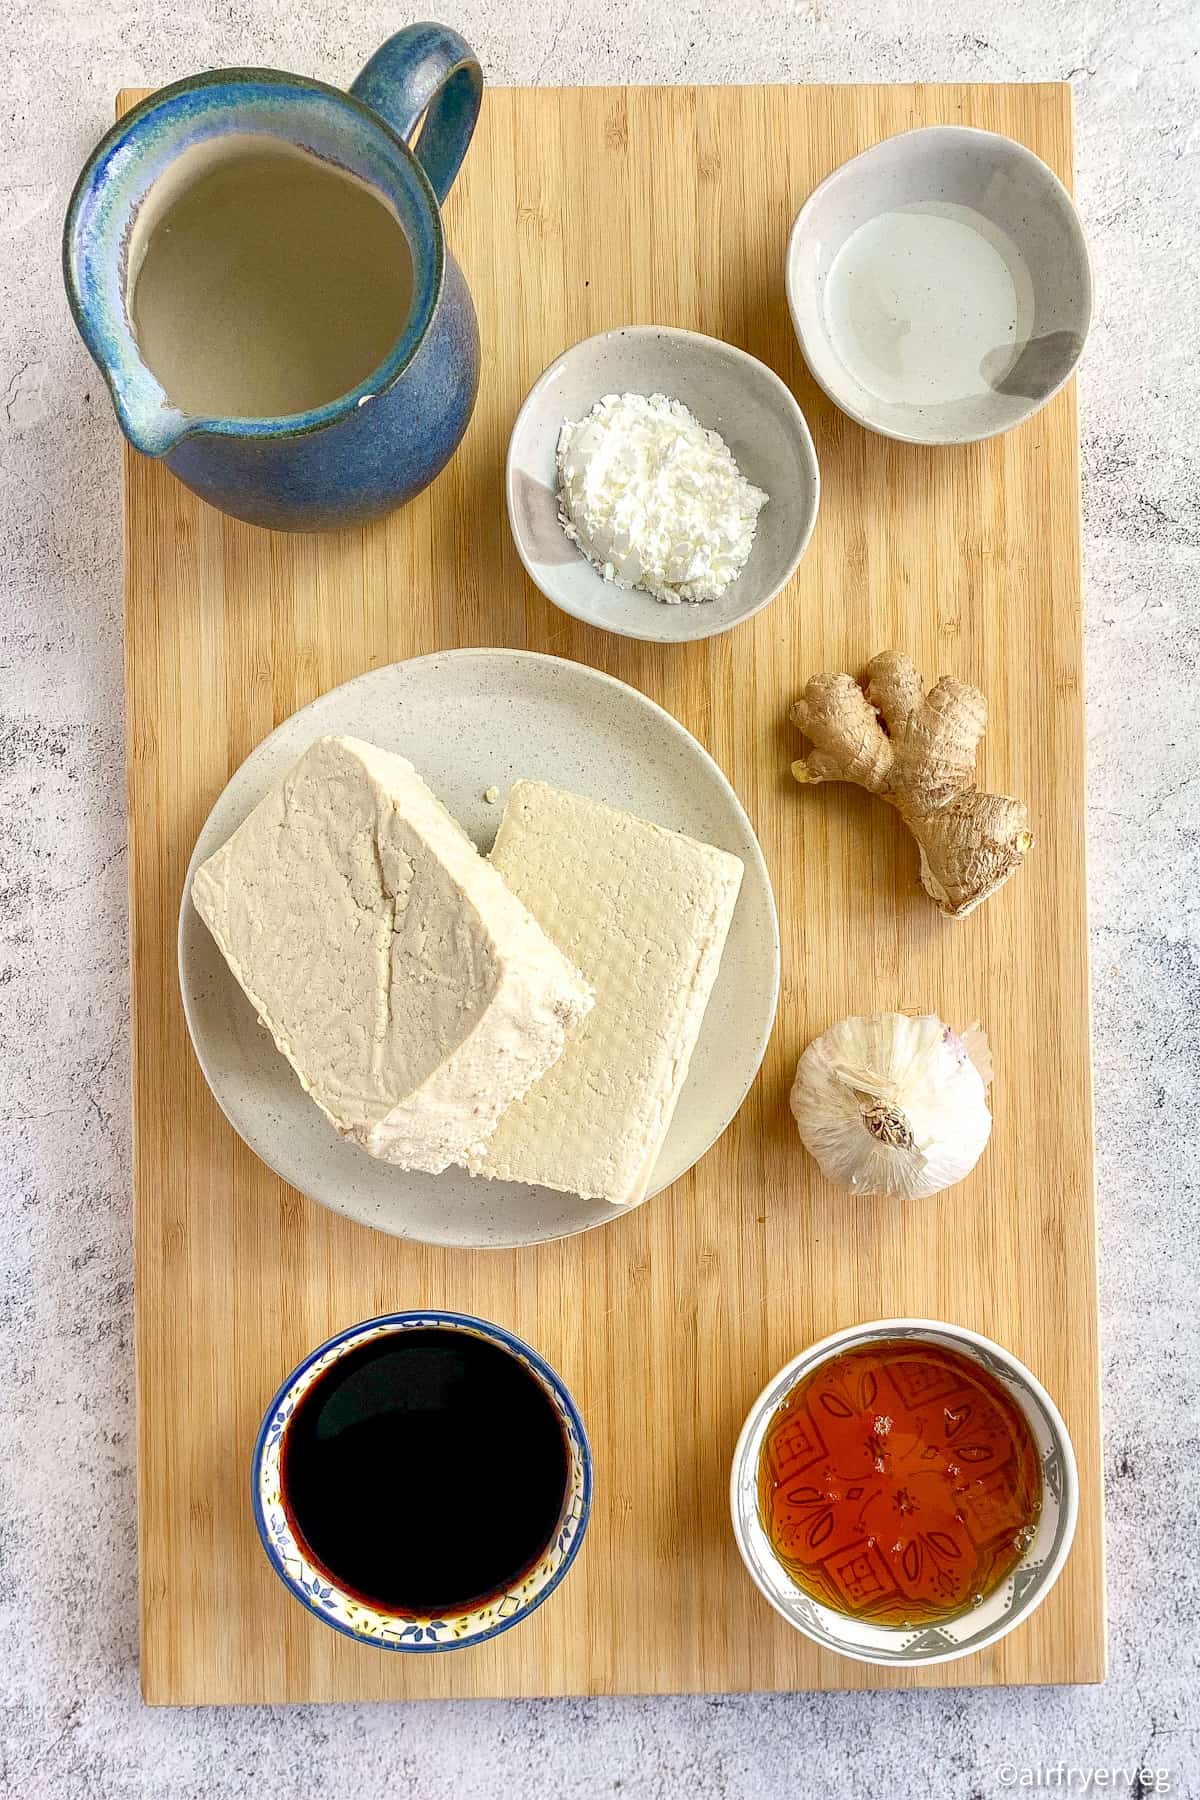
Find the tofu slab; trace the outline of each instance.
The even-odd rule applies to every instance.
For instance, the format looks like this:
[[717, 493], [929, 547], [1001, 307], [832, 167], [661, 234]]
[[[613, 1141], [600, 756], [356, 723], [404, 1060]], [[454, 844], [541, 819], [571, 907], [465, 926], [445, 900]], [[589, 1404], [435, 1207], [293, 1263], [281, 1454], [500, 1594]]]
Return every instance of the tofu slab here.
[[192, 899], [237, 979], [304, 1087], [341, 1135], [400, 1167], [436, 1172], [481, 1155], [502, 1113], [554, 1063], [592, 1002], [588, 986], [406, 760], [351, 737], [327, 737], [315, 743], [218, 852], [196, 870]]
[[744, 870], [738, 857], [611, 808], [535, 781], [520, 781], [510, 793], [490, 860], [596, 992], [596, 1006], [568, 1043], [561, 1058], [504, 1116], [485, 1149], [468, 1160], [474, 1174], [533, 1183], [624, 1206], [642, 1200], [683, 1085], [718, 969]]

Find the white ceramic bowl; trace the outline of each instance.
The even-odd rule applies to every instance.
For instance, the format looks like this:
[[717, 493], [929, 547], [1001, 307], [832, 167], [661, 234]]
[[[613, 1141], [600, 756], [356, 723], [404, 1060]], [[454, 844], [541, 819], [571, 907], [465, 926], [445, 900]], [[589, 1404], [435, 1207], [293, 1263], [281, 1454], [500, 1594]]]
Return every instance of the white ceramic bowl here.
[[[788, 1622], [819, 1645], [861, 1662], [882, 1666], [920, 1666], [952, 1661], [988, 1647], [1010, 1632], [1041, 1603], [1061, 1572], [1073, 1540], [1078, 1512], [1078, 1479], [1073, 1447], [1060, 1413], [1043, 1386], [1011, 1352], [966, 1327], [919, 1319], [894, 1319], [867, 1323], [833, 1334], [792, 1359], [764, 1388], [749, 1412], [734, 1453], [731, 1482], [733, 1530], [744, 1562], [761, 1593]], [[906, 1629], [870, 1624], [821, 1605], [797, 1586], [774, 1555], [758, 1509], [758, 1469], [763, 1440], [779, 1405], [796, 1384], [823, 1363], [859, 1344], [905, 1338], [940, 1345], [969, 1355], [998, 1379], [1022, 1410], [1032, 1430], [1042, 1463], [1043, 1497], [1035, 1538], [1013, 1572], [980, 1604], [941, 1624]]]
[[998, 134], [962, 127], [930, 127], [888, 138], [838, 168], [815, 189], [795, 220], [786, 255], [786, 286], [795, 331], [812, 375], [837, 406], [862, 425], [893, 438], [923, 444], [960, 444], [999, 435], [1032, 415], [1067, 381], [1079, 359], [1091, 320], [1092, 286], [1086, 245], [1073, 201], [1049, 167], [1024, 146]]
[[[506, 487], [509, 520], [519, 555], [533, 581], [556, 606], [585, 623], [629, 637], [664, 643], [696, 640], [718, 634], [754, 615], [774, 598], [793, 575], [810, 541], [818, 510], [819, 473], [811, 436], [797, 401], [782, 380], [762, 362], [727, 343], [689, 331], [657, 327], [622, 327], [582, 341], [556, 359], [533, 386], [515, 421], [507, 458]], [[705, 427], [717, 431], [729, 446], [743, 475], [770, 496], [758, 519], [752, 552], [742, 573], [716, 601], [667, 605], [642, 590], [624, 590], [604, 580], [564, 533], [558, 521], [555, 456], [561, 424], [583, 417], [604, 394], [661, 392], [684, 403]]]

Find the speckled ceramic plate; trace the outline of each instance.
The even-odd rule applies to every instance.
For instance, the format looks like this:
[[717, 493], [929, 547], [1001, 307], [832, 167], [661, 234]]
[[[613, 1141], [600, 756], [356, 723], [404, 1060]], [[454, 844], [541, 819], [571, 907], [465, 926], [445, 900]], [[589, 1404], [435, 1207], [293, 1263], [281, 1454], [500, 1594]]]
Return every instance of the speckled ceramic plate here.
[[[733, 1118], [760, 1066], [774, 1018], [779, 984], [779, 932], [768, 874], [749, 820], [721, 770], [679, 722], [639, 692], [585, 665], [530, 652], [480, 649], [443, 652], [373, 671], [322, 696], [285, 722], [252, 753], [223, 791], [200, 834], [188, 872], [178, 928], [182, 1001], [198, 1060], [222, 1110], [248, 1145], [287, 1182], [334, 1210], [399, 1236], [451, 1246], [520, 1246], [574, 1234], [621, 1216], [621, 1209], [529, 1186], [480, 1180], [454, 1169], [437, 1176], [396, 1170], [338, 1138], [277, 1051], [189, 900], [192, 871], [230, 836], [272, 785], [317, 737], [331, 733], [353, 734], [409, 758], [483, 851], [492, 843], [508, 788], [517, 777], [538, 778], [620, 807], [741, 856], [744, 879], [719, 975], [680, 1100], [652, 1180], [652, 1194], [672, 1184], [704, 1154]], [[483, 797], [493, 785], [501, 794], [495, 805]]]

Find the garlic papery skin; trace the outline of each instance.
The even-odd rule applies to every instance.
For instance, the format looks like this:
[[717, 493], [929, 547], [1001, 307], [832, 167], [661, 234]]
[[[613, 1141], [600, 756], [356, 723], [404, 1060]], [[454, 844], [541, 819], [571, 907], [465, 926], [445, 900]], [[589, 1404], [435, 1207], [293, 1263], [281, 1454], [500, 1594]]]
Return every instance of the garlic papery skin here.
[[842, 1020], [813, 1041], [800, 1057], [789, 1102], [801, 1139], [829, 1181], [852, 1194], [926, 1197], [959, 1182], [973, 1169], [988, 1141], [992, 1122], [986, 1096], [992, 1069], [985, 1036], [976, 1025], [959, 1035], [934, 1015], [879, 1014]]

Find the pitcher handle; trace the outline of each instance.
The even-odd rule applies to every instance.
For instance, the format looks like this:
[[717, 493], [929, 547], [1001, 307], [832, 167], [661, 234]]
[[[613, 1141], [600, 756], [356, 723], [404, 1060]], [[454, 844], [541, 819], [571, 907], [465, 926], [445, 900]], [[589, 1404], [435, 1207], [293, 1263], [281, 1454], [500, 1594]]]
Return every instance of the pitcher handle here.
[[426, 173], [440, 204], [445, 199], [458, 172], [475, 129], [481, 102], [483, 78], [479, 61], [464, 39], [451, 28], [430, 22], [409, 25], [388, 39], [366, 64], [348, 91], [375, 111], [408, 144], [423, 114], [426, 122], [413, 151]]

